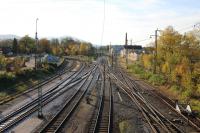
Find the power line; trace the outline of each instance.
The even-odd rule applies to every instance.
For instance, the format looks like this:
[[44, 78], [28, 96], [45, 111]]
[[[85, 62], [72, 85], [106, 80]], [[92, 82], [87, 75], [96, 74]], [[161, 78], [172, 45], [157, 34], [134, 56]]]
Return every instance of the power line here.
[[[145, 39], [144, 39], [132, 42], [133, 44], [136, 43], [144, 42], [150, 40], [151, 40], [151, 38], [147, 38]], [[189, 26], [182, 28], [176, 31], [178, 32], [191, 28], [192, 28], [192, 26]], [[165, 36], [167, 35], [163, 35], [161, 36]]]
[[179, 32], [189, 29], [194, 28], [194, 25], [190, 26], [192, 25], [185, 27], [177, 30], [177, 32]]
[[151, 40], [151, 38], [146, 38], [148, 39], [139, 40], [131, 43], [134, 43], [132, 44], [136, 43], [145, 42], [143, 41]]
[[[182, 31], [185, 30], [192, 28], [196, 27], [194, 26], [198, 24], [200, 25], [200, 23], [197, 23], [197, 24], [184, 27], [177, 30], [175, 31], [180, 32]], [[139, 43], [144, 42], [150, 40], [151, 40], [151, 38], [145, 38], [147, 39], [138, 40], [131, 43], [135, 44], [133, 43]], [[163, 35], [161, 36], [165, 36], [167, 35]], [[159, 35], [159, 37], [160, 37], [160, 36]]]
[[191, 23], [186, 25], [189, 25], [182, 28], [180, 28], [177, 30], [175, 31], [179, 32], [193, 28], [194, 28], [198, 27], [200, 23], [198, 22], [196, 23]]

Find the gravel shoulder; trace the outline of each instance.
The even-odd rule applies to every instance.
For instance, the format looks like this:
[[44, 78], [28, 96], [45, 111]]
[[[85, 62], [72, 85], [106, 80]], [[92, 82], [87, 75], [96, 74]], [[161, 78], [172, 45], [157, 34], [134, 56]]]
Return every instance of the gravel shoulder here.
[[131, 100], [124, 92], [119, 89], [114, 85], [113, 86], [113, 101], [114, 107], [113, 128], [113, 133], [150, 133], [150, 128], [149, 126], [143, 118], [142, 114], [141, 114], [136, 105], [132, 102], [130, 102]]

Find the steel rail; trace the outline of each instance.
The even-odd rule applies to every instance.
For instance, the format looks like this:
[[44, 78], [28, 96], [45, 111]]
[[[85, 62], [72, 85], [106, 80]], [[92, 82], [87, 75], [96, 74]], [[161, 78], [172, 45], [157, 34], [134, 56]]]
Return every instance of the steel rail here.
[[[7, 130], [9, 129], [7, 128], [9, 128], [17, 123], [32, 113], [36, 111], [37, 111], [38, 105], [35, 103], [37, 103], [37, 99], [36, 99], [30, 104], [28, 104], [24, 106], [15, 112], [10, 113], [12, 114], [6, 115], [8, 116], [4, 119], [4, 123], [0, 125], [0, 132]], [[60, 90], [52, 91], [48, 92], [50, 93], [44, 97], [43, 98], [43, 102], [46, 102], [42, 104], [44, 105], [43, 106], [50, 102], [56, 98], [60, 95], [64, 94], [63, 93], [59, 93], [59, 91], [60, 91], [64, 88], [71, 83], [72, 83], [71, 81], [69, 82], [60, 88]], [[64, 90], [65, 91], [66, 91], [76, 85], [76, 84], [71, 85], [68, 89]], [[83, 65], [82, 69], [81, 69], [76, 73], [80, 73], [83, 70], [84, 66]], [[73, 83], [77, 82], [78, 83], [82, 80], [80, 79], [72, 82], [75, 82]], [[79, 74], [75, 75], [72, 79], [76, 78], [78, 75]], [[15, 118], [14, 120], [11, 118]], [[53, 95], [58, 94], [55, 96]], [[53, 97], [53, 98], [50, 97], [54, 96]], [[25, 111], [27, 112], [22, 112]]]
[[[5, 126], [1, 128], [0, 131], [1, 132], [7, 131], [8, 129], [15, 125], [22, 120], [25, 119], [25, 118], [38, 110], [38, 105], [35, 105], [33, 106], [28, 110], [20, 114], [18, 115], [20, 116], [14, 116], [17, 117], [13, 120], [11, 122], [10, 120], [8, 124], [4, 125]], [[43, 99], [43, 103], [42, 106], [48, 105], [47, 104], [61, 95], [67, 91], [68, 90], [64, 90], [64, 91], [61, 92], [63, 93], [58, 93], [52, 97], [50, 97], [46, 99], [45, 98], [45, 102]], [[68, 88], [69, 89], [70, 89], [76, 85], [76, 84], [73, 85]], [[81, 82], [81, 80], [77, 82], [77, 84]]]
[[[163, 116], [165, 115], [163, 115], [151, 105], [149, 101], [145, 100], [144, 98], [139, 92], [132, 82], [126, 80], [128, 79], [121, 73], [121, 70], [120, 72], [123, 77], [123, 78], [128, 86], [131, 88], [132, 88], [130, 84], [132, 84], [133, 87], [137, 90], [137, 94], [138, 94], [136, 98], [142, 102], [152, 113], [156, 118], [160, 122], [162, 123], [162, 127], [168, 132], [170, 132], [176, 130], [176, 132], [182, 133], [183, 131], [182, 132], [179, 128], [166, 118]], [[172, 130], [171, 127], [168, 126], [170, 125], [166, 125], [163, 120], [166, 120], [164, 121], [169, 123], [167, 124], [170, 124], [173, 128]], [[133, 94], [136, 95], [136, 93]], [[168, 127], [170, 128], [169, 130]]]
[[108, 128], [109, 126], [108, 133], [112, 133], [113, 123], [113, 100], [112, 87], [112, 83], [110, 78], [109, 77], [110, 87], [109, 92], [110, 90], [109, 94], [110, 92], [110, 98], [109, 96], [110, 100], [110, 101], [109, 105], [110, 103], [109, 107], [110, 105], [109, 112], [109, 123]]
[[[166, 123], [165, 126], [166, 127], [171, 131], [169, 132], [175, 132], [173, 131], [178, 132], [185, 132], [183, 131], [168, 119], [161, 113], [150, 104], [147, 106], [151, 106], [147, 108], [151, 108], [152, 111], [155, 112], [156, 116], [157, 114], [159, 118], [160, 117], [161, 120]], [[144, 103], [144, 99], [143, 97], [139, 92], [137, 89], [135, 93], [131, 92], [133, 96], [134, 94], [137, 98], [138, 99], [141, 101], [143, 101], [143, 104], [147, 104], [148, 100], [145, 102]], [[133, 89], [137, 88], [137, 85], [136, 87], [133, 83], [129, 82], [129, 83], [133, 84], [133, 86], [134, 86]], [[191, 125], [191, 126], [199, 131], [198, 128], [195, 127]], [[132, 88], [132, 87], [128, 87], [131, 88]], [[187, 122], [186, 120], [185, 123]]]
[[[10, 122], [11, 123], [4, 124], [6, 123], [5, 121], [2, 125], [1, 123], [0, 130], [1, 131], [6, 130], [12, 126], [13, 125], [15, 125], [15, 123], [21, 120], [22, 120], [23, 117], [19, 117], [19, 118], [20, 119], [16, 118], [15, 117], [16, 116], [22, 112], [23, 110], [27, 110], [26, 109], [23, 105], [24, 108], [23, 109], [21, 108], [20, 107], [19, 111], [13, 112], [7, 116], [8, 119], [6, 120]], [[76, 78], [78, 74], [74, 77], [73, 77], [71, 81], [73, 82], [79, 82], [79, 80], [83, 79], [86, 77], [79, 78], [78, 80], [72, 81], [72, 80]], [[54, 91], [56, 92], [51, 92], [53, 93], [49, 94], [49, 98], [51, 94], [52, 97], [54, 95], [52, 94], [58, 93], [58, 91]], [[69, 83], [67, 84], [66, 85], [61, 87], [60, 89], [62, 89], [67, 85], [69, 85]], [[78, 73], [79, 73], [83, 70], [84, 66], [82, 68]], [[10, 120], [14, 117], [16, 119], [17, 120]], [[48, 100], [48, 97], [46, 97], [46, 100]], [[34, 105], [28, 105], [30, 107]], [[37, 106], [36, 104], [34, 107]], [[9, 116], [11, 118], [8, 118]]]
[[[152, 123], [151, 124], [152, 119], [158, 124], [159, 124], [156, 120], [154, 116], [150, 115], [149, 116], [147, 110], [143, 107], [141, 105], [138, 101], [135, 96], [131, 94], [129, 87], [126, 85], [114, 75], [111, 73], [107, 75], [111, 78], [113, 78], [119, 82], [114, 82], [113, 80], [114, 85], [115, 84], [125, 92], [131, 99], [136, 105], [139, 109], [147, 121], [147, 122], [151, 128], [152, 130], [152, 132], [157, 133], [158, 133], [157, 128], [156, 129]], [[128, 90], [124, 88], [128, 88], [129, 91], [126, 91]]]
[[[136, 93], [132, 93], [131, 89], [130, 92], [131, 90], [131, 94], [134, 94], [137, 99], [138, 99], [138, 97], [140, 98], [139, 99], [143, 104], [143, 106], [146, 106], [149, 111], [146, 112], [150, 113], [151, 112], [152, 113], [152, 117], [154, 121], [162, 127], [162, 130], [163, 128], [166, 132], [170, 132], [166, 126], [160, 118], [154, 111], [155, 110], [151, 110], [153, 109], [147, 104], [146, 100], [142, 97], [142, 99], [139, 97], [141, 95], [137, 95]], [[118, 71], [124, 80], [126, 84], [127, 84], [129, 88], [132, 88], [129, 83], [125, 77], [121, 72], [122, 71]]]
[[[177, 111], [171, 104], [169, 104], [172, 103], [171, 99], [167, 99], [171, 101], [170, 102], [171, 103], [169, 103], [167, 102], [169, 101], [167, 101], [162, 97], [157, 94], [154, 93], [150, 91], [150, 93], [158, 98], [171, 109], [178, 115], [181, 117], [186, 121], [187, 121], [187, 124], [188, 122], [191, 126], [199, 131], [200, 131], [200, 127], [196, 124], [194, 123], [194, 119], [192, 122], [192, 120], [187, 118], [186, 116], [179, 112], [177, 112]], [[131, 82], [134, 86], [134, 88], [137, 88], [137, 84], [134, 80], [129, 77], [130, 76], [125, 75], [129, 80], [134, 82], [136, 84], [134, 84]], [[199, 123], [198, 117], [197, 119], [198, 123]], [[145, 83], [146, 85], [151, 86], [149, 85]], [[160, 116], [163, 116], [161, 113]], [[178, 130], [178, 127], [177, 128]]]
[[[109, 90], [107, 90], [109, 94], [108, 99], [109, 97], [109, 101], [106, 100], [105, 91], [106, 88], [103, 87], [105, 87], [104, 85], [104, 81], [102, 80], [100, 96], [100, 101], [99, 99], [98, 105], [97, 114], [94, 113], [94, 116], [93, 116], [89, 130], [87, 131], [90, 133], [106, 132], [110, 133], [108, 132], [112, 131], [111, 123], [112, 121], [112, 99], [111, 92], [112, 90], [110, 85]], [[100, 67], [99, 67], [101, 74], [102, 79], [107, 77], [103, 77], [103, 72]], [[94, 125], [92, 122], [93, 122], [93, 118], [94, 118]]]
[[[92, 70], [87, 77], [78, 88], [73, 94], [67, 101], [59, 112], [44, 126], [39, 133], [54, 132], [54, 133], [59, 131], [57, 130], [61, 130], [61, 126], [62, 127], [64, 122], [68, 119], [69, 119], [69, 118], [74, 110], [78, 105], [84, 95], [89, 87], [92, 81], [92, 79], [86, 87], [86, 88], [81, 94], [81, 88], [85, 85], [87, 80], [90, 76], [93, 71], [94, 71], [96, 70]], [[78, 99], [76, 102], [75, 100], [75, 104], [73, 104], [73, 99], [74, 101], [77, 97]], [[69, 112], [70, 104], [72, 104], [72, 107]], [[66, 114], [68, 111], [69, 113], [66, 116]], [[80, 97], [79, 95], [80, 93]]]
[[[38, 98], [37, 98], [32, 101], [19, 108], [18, 109], [13, 111], [14, 112], [11, 112], [3, 118], [1, 119], [0, 120], [0, 126], [1, 124], [1, 123], [5, 122], [7, 120], [12, 117], [16, 114], [19, 113], [29, 107], [38, 102]], [[68, 79], [68, 78], [64, 80], [63, 81], [56, 85], [51, 89], [44, 94], [43, 97], [44, 97], [50, 93], [52, 93], [56, 89], [62, 84], [67, 81], [64, 81]], [[73, 76], [75, 77], [73, 79], [77, 77], [79, 73], [83, 70], [84, 66], [82, 66], [80, 70], [76, 73], [71, 74], [70, 77]], [[70, 81], [66, 84], [67, 86], [70, 82]]]
[[[101, 74], [101, 82], [102, 80], [101, 85], [100, 94], [98, 100], [99, 98], [98, 103], [97, 115], [95, 115], [94, 123], [93, 127], [91, 124], [90, 127], [90, 128], [88, 132], [91, 133], [95, 133], [95, 132], [97, 125], [100, 113], [101, 108], [102, 108], [101, 104], [103, 100], [103, 95], [104, 91], [103, 86], [103, 75], [101, 71], [100, 70]], [[98, 67], [99, 69], [99, 66]]]
[[66, 67], [62, 70], [58, 72], [57, 72], [51, 76], [36, 84], [28, 87], [29, 89], [26, 91], [16, 94], [12, 95], [14, 96], [9, 96], [9, 97], [5, 99], [1, 99], [0, 105], [4, 104], [10, 101], [23, 95], [33, 91], [39, 88], [40, 87], [45, 85], [51, 82], [60, 76], [68, 72], [74, 67], [75, 63], [74, 61], [73, 63], [70, 67]]
[[71, 118], [69, 117], [72, 117], [74, 111], [75, 113], [75, 110], [78, 106], [81, 100], [84, 96], [88, 90], [90, 85], [91, 85], [92, 81], [94, 78], [94, 76], [92, 76], [92, 78], [88, 85], [87, 84], [85, 91], [84, 89], [84, 94], [83, 92], [81, 96], [71, 109], [70, 111], [66, 116], [62, 122], [59, 126], [59, 128], [54, 132], [56, 133], [60, 133], [62, 129], [63, 128], [65, 123]]

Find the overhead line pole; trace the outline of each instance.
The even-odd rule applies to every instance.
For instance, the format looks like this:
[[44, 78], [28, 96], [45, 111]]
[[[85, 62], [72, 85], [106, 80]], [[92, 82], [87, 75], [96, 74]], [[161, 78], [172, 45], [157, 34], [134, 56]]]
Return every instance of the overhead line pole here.
[[156, 48], [158, 48], [157, 43], [158, 36], [158, 32], [162, 31], [157, 29], [155, 31], [155, 35], [150, 35], [150, 39], [152, 36], [155, 36], [155, 44], [154, 57], [154, 62], [153, 73], [156, 74], [157, 60], [158, 49]]
[[126, 60], [126, 64], [128, 70], [128, 46], [127, 48], [128, 44], [127, 34], [126, 32], [125, 39], [125, 48]]
[[157, 61], [157, 34], [158, 30], [159, 29], [155, 30], [155, 51], [154, 64], [154, 75], [156, 73]]
[[36, 22], [36, 27], [35, 40], [35, 44], [36, 48], [35, 53], [35, 72], [37, 69], [37, 45], [38, 41], [37, 32], [37, 22], [39, 19], [37, 17]]

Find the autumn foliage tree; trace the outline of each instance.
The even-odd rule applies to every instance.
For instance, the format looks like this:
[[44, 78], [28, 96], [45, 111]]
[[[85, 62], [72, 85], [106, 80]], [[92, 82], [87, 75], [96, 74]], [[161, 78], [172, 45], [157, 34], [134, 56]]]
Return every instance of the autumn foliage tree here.
[[[158, 39], [158, 54], [156, 60], [157, 58], [157, 73], [164, 75], [166, 79], [171, 85], [175, 84], [175, 85], [179, 86], [181, 92], [183, 92], [186, 97], [189, 97], [200, 94], [195, 92], [200, 92], [199, 85], [200, 87], [200, 66], [199, 68], [200, 60], [200, 40], [191, 32], [186, 33], [183, 35], [174, 30], [173, 27], [169, 26], [162, 32], [160, 37]], [[153, 54], [144, 54], [141, 59], [143, 64], [144, 68], [151, 70], [153, 65]]]
[[35, 39], [27, 35], [26, 35], [18, 40], [17, 39], [11, 40], [4, 40], [0, 41], [0, 48], [5, 47], [7, 47], [12, 48], [12, 49], [14, 53], [25, 54], [34, 54], [37, 50], [37, 53], [46, 53], [55, 55], [59, 56], [64, 55], [93, 55], [94, 53], [94, 48], [91, 43], [83, 41], [69, 37], [61, 38], [62, 39], [54, 38], [50, 39], [44, 38], [39, 39], [39, 41], [37, 45], [36, 46]]

